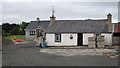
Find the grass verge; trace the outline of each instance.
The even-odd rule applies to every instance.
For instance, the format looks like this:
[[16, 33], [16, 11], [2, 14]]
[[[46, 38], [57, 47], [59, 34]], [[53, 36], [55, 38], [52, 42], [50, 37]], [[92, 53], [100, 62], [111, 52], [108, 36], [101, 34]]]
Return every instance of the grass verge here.
[[25, 39], [25, 35], [14, 35], [10, 36], [4, 37], [4, 39], [11, 39], [11, 37], [16, 37], [16, 39]]

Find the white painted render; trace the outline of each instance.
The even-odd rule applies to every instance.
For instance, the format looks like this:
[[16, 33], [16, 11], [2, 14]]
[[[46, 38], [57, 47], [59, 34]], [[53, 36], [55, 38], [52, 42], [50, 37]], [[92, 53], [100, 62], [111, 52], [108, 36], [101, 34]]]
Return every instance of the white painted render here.
[[104, 33], [100, 35], [106, 36], [105, 37], [105, 45], [112, 45], [112, 34], [108, 33]]
[[[25, 31], [25, 39], [28, 40], [34, 40], [36, 37], [36, 35], [30, 35], [30, 31]], [[35, 34], [36, 34], [36, 33], [35, 32]]]
[[[55, 34], [46, 34], [46, 38], [47, 46], [77, 46], [77, 34], [69, 33], [64, 33], [62, 34], [61, 35], [61, 42], [55, 42]], [[70, 39], [70, 35], [74, 36], [73, 37], [73, 39]]]
[[[68, 45], [77, 45], [77, 34], [67, 34], [63, 34], [61, 35], [62, 37], [61, 36], [62, 45], [70, 46]], [[73, 39], [70, 39], [70, 36], [72, 35], [73, 37]]]
[[88, 45], [88, 37], [90, 37], [94, 36], [94, 33], [83, 33], [83, 45]]
[[[46, 38], [47, 46], [77, 46], [77, 40], [78, 42], [77, 37], [77, 33], [72, 34], [74, 33], [64, 33], [62, 34], [61, 35], [61, 42], [55, 42], [55, 34], [46, 34]], [[105, 36], [105, 45], [111, 45], [112, 43], [112, 34], [106, 33], [102, 33], [101, 35]], [[88, 37], [90, 37], [94, 36], [94, 33], [83, 33], [83, 45], [88, 45]], [[73, 39], [70, 39], [70, 35], [74, 36], [73, 37]]]

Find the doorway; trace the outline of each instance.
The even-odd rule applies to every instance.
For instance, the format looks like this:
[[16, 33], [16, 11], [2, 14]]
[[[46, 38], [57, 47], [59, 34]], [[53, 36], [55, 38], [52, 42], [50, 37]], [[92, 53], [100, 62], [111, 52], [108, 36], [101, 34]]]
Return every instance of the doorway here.
[[83, 44], [83, 34], [81, 33], [76, 34], [78, 35], [77, 44], [77, 46], [82, 46]]

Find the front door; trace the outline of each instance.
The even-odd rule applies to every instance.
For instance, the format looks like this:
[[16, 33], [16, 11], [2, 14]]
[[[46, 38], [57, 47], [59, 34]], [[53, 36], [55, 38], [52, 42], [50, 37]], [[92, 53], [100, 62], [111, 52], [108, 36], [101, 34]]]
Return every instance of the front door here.
[[83, 44], [83, 34], [82, 33], [78, 33], [77, 45], [80, 46], [84, 45]]

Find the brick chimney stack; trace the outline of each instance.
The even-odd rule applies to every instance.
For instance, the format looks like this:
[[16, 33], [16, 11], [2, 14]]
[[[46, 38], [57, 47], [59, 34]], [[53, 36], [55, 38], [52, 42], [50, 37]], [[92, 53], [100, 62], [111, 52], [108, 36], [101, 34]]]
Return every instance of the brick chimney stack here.
[[109, 32], [112, 32], [112, 14], [110, 12], [107, 16], [107, 19]]

